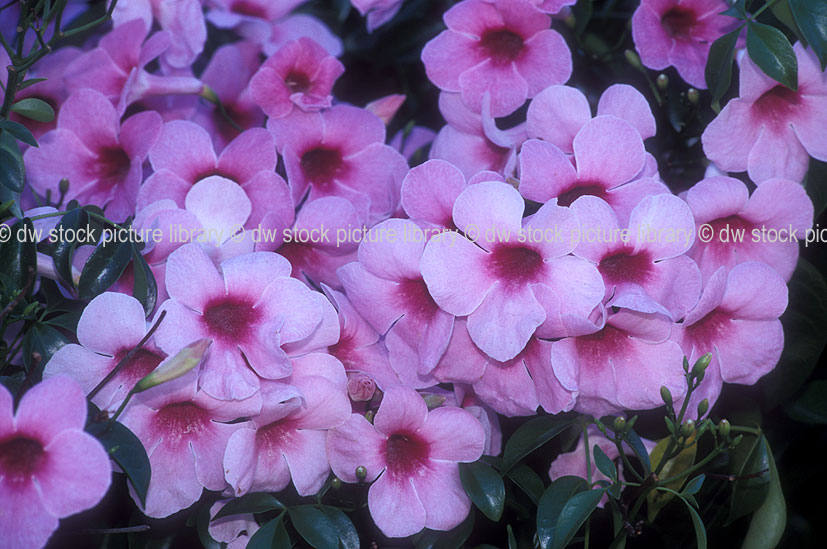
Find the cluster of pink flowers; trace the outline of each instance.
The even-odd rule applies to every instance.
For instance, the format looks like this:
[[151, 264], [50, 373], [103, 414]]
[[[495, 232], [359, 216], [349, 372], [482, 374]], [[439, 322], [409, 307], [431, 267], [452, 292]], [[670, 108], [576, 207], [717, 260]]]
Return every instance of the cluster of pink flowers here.
[[[61, 179], [70, 181], [65, 198], [99, 206], [115, 222], [131, 218], [136, 229], [160, 229], [164, 237], [143, 249], [159, 286], [158, 304], [149, 322], [134, 297], [110, 291], [90, 301], [78, 325], [77, 343], [62, 347], [45, 367], [44, 382], [25, 397], [11, 423], [11, 404], [0, 389], [0, 484], [2, 508], [38, 508], [37, 543], [44, 543], [57, 518], [87, 507], [109, 484], [57, 466], [72, 456], [57, 456], [48, 474], [67, 499], [46, 498], [46, 480], [19, 456], [48, 455], [57, 434], [25, 430], [38, 395], [69, 375], [89, 394], [164, 313], [159, 329], [92, 401], [104, 409], [115, 410], [138, 380], [186, 346], [205, 337], [210, 342], [204, 361], [191, 373], [135, 396], [119, 419], [142, 440], [153, 470], [145, 505], [133, 500], [150, 517], [165, 517], [196, 503], [205, 488], [230, 497], [293, 486], [300, 495], [314, 495], [332, 472], [344, 482], [372, 482], [367, 503], [377, 525], [388, 537], [455, 528], [470, 511], [456, 464], [501, 452], [497, 414], [516, 416], [572, 411], [597, 416], [660, 407], [662, 385], [680, 401], [686, 390], [681, 359], [714, 355], [697, 397], [716, 401], [723, 382], [751, 384], [775, 367], [784, 344], [780, 321], [798, 252], [796, 243], [752, 241], [753, 230], [791, 228], [800, 239], [812, 223], [813, 207], [800, 184], [808, 154], [827, 161], [827, 82], [812, 53], [797, 44], [801, 83], [797, 93], [770, 82], [744, 57], [740, 97], [730, 102], [702, 136], [706, 154], [721, 170], [748, 171], [754, 187], [725, 175], [708, 177], [677, 197], [658, 176], [658, 163], [643, 143], [658, 131], [648, 103], [633, 87], [618, 84], [605, 90], [594, 110], [580, 90], [565, 85], [572, 72], [571, 53], [549, 17], [572, 1], [462, 0], [444, 14], [446, 29], [423, 48], [422, 62], [439, 95], [446, 125], [435, 134], [425, 129], [389, 140], [385, 128], [404, 98], [389, 97], [364, 107], [338, 102], [332, 89], [343, 72], [340, 43], [318, 19], [290, 13], [299, 1], [234, 0], [170, 2], [147, 0], [118, 3], [114, 26], [93, 49], [59, 52], [68, 59], [26, 93], [47, 96], [61, 78], [69, 95], [52, 93], [58, 119], [25, 154], [29, 184], [38, 195], [59, 196]], [[673, 65], [695, 86], [708, 42], [721, 32], [718, 2], [643, 2], [633, 32], [646, 65]], [[214, 51], [200, 75], [192, 71], [207, 39], [206, 20], [239, 39]], [[396, 13], [399, 1], [353, 2], [374, 29]], [[430, 147], [430, 160], [410, 168], [405, 136]], [[525, 122], [504, 131], [494, 122], [528, 102]], [[585, 473], [568, 458], [551, 467], [551, 476]], [[81, 429], [81, 419], [65, 415], [66, 431]], [[75, 497], [59, 481], [86, 484]], [[240, 531], [228, 526], [216, 534], [233, 541]], [[720, 237], [738, 230], [747, 238], [733, 243]], [[713, 239], [697, 237], [700, 226], [712, 227]], [[108, 477], [110, 467], [102, 458], [95, 471]], [[89, 442], [73, 431], [79, 453]], [[35, 476], [44, 490], [36, 494], [28, 484]], [[181, 240], [180, 229], [205, 238]], [[233, 123], [209, 100], [217, 97]]]

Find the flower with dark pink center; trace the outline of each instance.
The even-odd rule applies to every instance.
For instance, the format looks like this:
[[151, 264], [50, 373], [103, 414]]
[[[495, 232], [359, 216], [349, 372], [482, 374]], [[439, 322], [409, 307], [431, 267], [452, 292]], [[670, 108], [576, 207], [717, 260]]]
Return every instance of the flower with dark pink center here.
[[521, 106], [527, 98], [531, 98], [548, 86], [565, 82], [572, 72], [571, 54], [561, 35], [550, 29], [551, 18], [537, 10], [529, 0], [464, 0], [447, 11], [443, 17], [448, 29], [426, 44], [422, 53], [422, 60], [430, 80], [444, 91], [461, 93], [463, 101], [475, 112], [482, 112], [484, 94], [489, 93], [491, 98], [491, 115], [497, 117], [509, 114]]
[[424, 400], [415, 390], [398, 385], [387, 389], [372, 426], [362, 415], [353, 414], [345, 424], [327, 433], [327, 456], [334, 474], [345, 482], [357, 482], [356, 467], [364, 467], [366, 471], [365, 481], [373, 483], [368, 493], [368, 506], [376, 524], [388, 537], [404, 537], [417, 533], [425, 527], [436, 530], [450, 530], [464, 520], [470, 509], [470, 502], [461, 485], [457, 462], [474, 462], [482, 455], [486, 436], [478, 420], [466, 410], [454, 407], [442, 407], [429, 412]]
[[79, 385], [66, 376], [58, 376], [35, 385], [25, 393], [15, 411], [13, 396], [0, 384], [0, 510], [0, 528], [4, 547], [11, 549], [26, 549], [45, 546], [52, 532], [57, 529], [59, 520], [95, 506], [105, 495], [111, 483], [111, 468], [107, 453], [97, 440], [83, 431], [87, 415], [87, 402]]

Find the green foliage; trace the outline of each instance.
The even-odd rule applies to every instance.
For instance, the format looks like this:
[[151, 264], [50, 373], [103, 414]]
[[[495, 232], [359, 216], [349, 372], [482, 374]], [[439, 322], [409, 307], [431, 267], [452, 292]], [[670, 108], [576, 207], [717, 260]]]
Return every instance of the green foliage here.
[[747, 24], [747, 50], [750, 57], [760, 69], [772, 78], [792, 90], [798, 90], [798, 70], [797, 59], [790, 43], [784, 33], [774, 27], [750, 20]]
[[560, 434], [573, 424], [572, 419], [562, 419], [551, 416], [540, 416], [526, 421], [511, 437], [506, 444], [503, 453], [503, 472], [507, 472], [524, 458]]
[[492, 521], [499, 521], [502, 514], [505, 502], [505, 489], [503, 481], [499, 474], [492, 468], [484, 463], [479, 462], [459, 464], [459, 472], [462, 485], [472, 502]]
[[41, 99], [32, 97], [25, 98], [11, 105], [11, 110], [22, 116], [38, 122], [47, 123], [53, 121], [55, 116], [53, 108], [46, 102]]
[[270, 494], [266, 493], [255, 492], [246, 494], [230, 501], [225, 505], [213, 516], [211, 520], [217, 520], [223, 517], [240, 514], [251, 514], [260, 513], [273, 510], [285, 509], [285, 506], [276, 498]]
[[827, 67], [827, 3], [822, 0], [787, 0], [789, 8], [801, 34], [819, 59], [822, 71]]

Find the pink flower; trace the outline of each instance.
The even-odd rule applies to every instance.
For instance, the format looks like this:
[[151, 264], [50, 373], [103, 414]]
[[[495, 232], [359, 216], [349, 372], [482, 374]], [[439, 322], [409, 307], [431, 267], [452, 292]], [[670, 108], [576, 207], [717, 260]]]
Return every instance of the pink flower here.
[[[526, 132], [528, 137], [541, 139], [554, 145], [567, 154], [573, 153], [573, 142], [576, 135], [592, 118], [591, 109], [587, 98], [581, 91], [573, 87], [557, 85], [546, 88], [530, 102], [526, 116]], [[597, 108], [597, 116], [614, 116], [624, 120], [633, 126], [644, 140], [656, 135], [656, 123], [650, 107], [644, 96], [630, 85], [616, 84], [607, 88], [600, 97]]]
[[563, 339], [552, 344], [552, 368], [564, 387], [579, 394], [574, 410], [597, 417], [618, 411], [651, 409], [662, 405], [660, 386], [666, 386], [676, 398], [686, 392], [684, 373], [682, 369], [683, 353], [678, 345], [669, 340], [672, 324], [664, 315], [646, 314], [622, 309], [596, 325], [597, 332]]
[[[215, 92], [229, 118], [243, 129], [263, 126], [265, 116], [251, 98], [248, 83], [260, 66], [258, 45], [248, 42], [243, 41], [218, 47], [201, 76], [201, 80]], [[200, 101], [198, 110], [192, 119], [211, 134], [216, 151], [221, 151], [241, 133], [229, 123], [217, 106]]]
[[530, 0], [537, 8], [541, 12], [549, 14], [557, 14], [564, 8], [575, 4], [577, 0]]
[[[80, 345], [69, 344], [59, 349], [45, 366], [43, 374], [44, 380], [59, 375], [70, 376], [76, 380], [86, 394], [90, 393], [143, 338], [146, 334], [147, 328], [143, 307], [137, 299], [121, 293], [106, 292], [93, 299], [86, 307], [78, 323], [77, 334]], [[139, 380], [150, 373], [166, 358], [166, 354], [156, 348], [154, 342], [150, 339], [91, 400], [102, 409], [117, 407]]]
[[706, 89], [704, 71], [711, 44], [718, 38], [735, 27], [738, 22], [729, 16], [721, 15], [729, 6], [724, 0], [642, 0], [640, 5], [632, 17], [632, 32], [635, 44], [644, 65], [653, 69], [660, 70], [670, 66], [675, 66], [679, 74], [687, 82], [698, 89]]
[[0, 386], [0, 509], [0, 529], [3, 533], [3, 544], [10, 549], [23, 549], [45, 546], [52, 532], [58, 527], [58, 520], [95, 506], [107, 492], [111, 481], [111, 468], [107, 454], [99, 442], [83, 430], [87, 415], [87, 404], [81, 389], [72, 379], [61, 376], [38, 383], [24, 394], [15, 413], [13, 409], [13, 397], [5, 387]]
[[289, 115], [295, 106], [305, 111], [315, 111], [331, 106], [331, 93], [334, 82], [344, 71], [344, 66], [311, 38], [302, 37], [295, 41], [288, 42], [264, 62], [249, 82], [251, 98], [270, 117], [279, 118]]
[[456, 316], [468, 316], [468, 330], [474, 343], [495, 360], [504, 361], [512, 359], [524, 348], [535, 331], [542, 326], [545, 337], [560, 337], [567, 334], [563, 326], [576, 317], [587, 317], [602, 299], [605, 289], [597, 269], [583, 259], [565, 256], [575, 247], [568, 236], [580, 226], [571, 211], [552, 202], [544, 205], [535, 215], [523, 221], [524, 201], [514, 188], [503, 182], [482, 182], [468, 187], [459, 195], [453, 207], [454, 224], [469, 237], [431, 239], [426, 246], [421, 263], [422, 274], [432, 299], [445, 311]]
[[[186, 207], [186, 197], [193, 185], [205, 178], [216, 175], [237, 183], [244, 191], [249, 199], [252, 209], [244, 225], [247, 229], [260, 228], [273, 236], [279, 233], [293, 221], [293, 205], [285, 182], [275, 171], [277, 157], [273, 140], [267, 131], [261, 128], [254, 128], [246, 131], [233, 140], [217, 157], [210, 136], [204, 129], [189, 121], [174, 121], [164, 124], [160, 137], [148, 155], [154, 171], [138, 192], [138, 210], [142, 209], [153, 202], [163, 199], [171, 199], [181, 208]], [[278, 246], [275, 236], [261, 241], [258, 249], [272, 250]]]
[[464, 0], [447, 11], [443, 17], [448, 29], [424, 46], [422, 57], [429, 79], [444, 91], [461, 93], [463, 101], [476, 113], [482, 110], [483, 96], [487, 91], [491, 96], [491, 114], [496, 117], [507, 115], [548, 86], [565, 82], [572, 72], [571, 55], [561, 35], [550, 29], [550, 18], [536, 9], [528, 0]]
[[574, 164], [561, 149], [550, 143], [532, 139], [523, 144], [520, 155], [520, 193], [531, 201], [546, 202], [556, 197], [559, 206], [570, 206], [579, 196], [592, 195], [603, 199], [614, 209], [620, 223], [626, 223], [632, 210], [645, 196], [669, 192], [668, 187], [650, 176], [639, 180], [638, 176], [645, 166], [646, 157], [641, 137], [637, 129], [627, 122], [616, 117], [603, 115], [595, 118], [585, 123], [573, 139]]
[[[354, 307], [380, 334], [384, 334], [392, 365], [397, 373], [410, 370], [427, 375], [434, 368], [447, 347], [453, 327], [454, 316], [442, 310], [433, 300], [420, 273], [420, 262], [426, 241], [425, 233], [411, 220], [390, 219], [375, 226], [358, 248], [358, 260], [338, 269], [338, 275]], [[413, 358], [410, 362], [402, 357]], [[406, 352], [409, 347], [414, 353]]]
[[367, 27], [369, 34], [392, 19], [399, 10], [402, 4], [402, 0], [351, 0], [351, 4], [357, 9], [362, 16], [367, 16]]
[[723, 382], [751, 385], [774, 368], [780, 358], [784, 343], [784, 335], [781, 323], [778, 319], [787, 307], [788, 291], [783, 278], [769, 266], [759, 262], [750, 261], [736, 265], [729, 272], [723, 267], [715, 272], [708, 281], [698, 304], [676, 328], [672, 337], [679, 344], [692, 365], [704, 353], [712, 353], [712, 359], [699, 390], [693, 393], [688, 409], [693, 412], [701, 400], [706, 397], [712, 405], [717, 400]]
[[155, 518], [163, 518], [188, 507], [199, 499], [204, 489], [219, 491], [225, 488], [222, 460], [229, 439], [234, 432], [246, 426], [244, 422], [227, 423], [242, 418], [257, 414], [261, 406], [261, 398], [254, 398], [238, 402], [212, 399], [203, 391], [197, 391], [196, 373], [194, 372], [141, 393], [128, 405], [120, 421], [140, 439], [148, 455], [152, 474], [146, 498], [146, 506], [142, 508], [134, 489], [130, 485], [130, 495], [146, 515]]
[[797, 262], [799, 250], [798, 239], [803, 239], [813, 220], [813, 205], [802, 186], [792, 181], [781, 179], [769, 179], [756, 188], [751, 197], [745, 183], [733, 178], [717, 176], [701, 180], [687, 192], [685, 197], [698, 225], [710, 230], [705, 240], [697, 239], [689, 254], [697, 263], [706, 280], [722, 266], [730, 270], [736, 265], [748, 261], [760, 261], [772, 266], [786, 281], [791, 277]]
[[573, 253], [596, 264], [606, 286], [607, 307], [621, 307], [646, 313], [659, 312], [675, 320], [681, 319], [688, 310], [696, 304], [701, 292], [701, 273], [692, 259], [683, 255], [692, 245], [695, 239], [695, 226], [691, 210], [679, 197], [667, 193], [645, 197], [631, 212], [628, 228], [621, 226], [614, 212], [606, 202], [594, 196], [582, 196], [571, 205], [581, 224], [581, 231], [577, 236], [578, 244]]
[[[221, 543], [227, 544], [227, 549], [242, 549], [246, 548], [251, 537], [259, 530], [259, 526], [252, 514], [236, 514], [209, 521], [208, 531], [211, 538]], [[209, 517], [214, 517], [231, 499], [217, 500], [210, 508]]]
[[236, 496], [251, 492], [277, 492], [283, 490], [291, 479], [299, 495], [312, 495], [319, 491], [327, 478], [330, 470], [325, 453], [326, 430], [340, 426], [350, 418], [351, 408], [345, 388], [346, 378], [341, 363], [329, 355], [316, 353], [307, 355], [294, 361], [293, 375], [282, 382], [263, 382], [261, 392], [264, 404], [260, 415], [253, 417], [249, 424], [235, 432], [229, 440], [223, 462], [226, 479]]
[[166, 285], [170, 298], [164, 305], [167, 315], [156, 333], [156, 340], [160, 348], [171, 355], [200, 337], [213, 339], [202, 369], [198, 386], [216, 399], [239, 400], [251, 397], [258, 391], [261, 379], [279, 379], [289, 376], [292, 370], [290, 356], [297, 356], [335, 343], [338, 338], [338, 327], [332, 306], [320, 293], [311, 291], [302, 283], [289, 277], [290, 265], [284, 258], [269, 252], [259, 252], [238, 256], [221, 263], [220, 274], [203, 249], [196, 244], [188, 244], [172, 253], [167, 261]]
[[721, 170], [738, 172], [746, 170], [751, 180], [759, 184], [768, 179], [778, 177], [800, 182], [807, 171], [808, 155], [827, 162], [827, 76], [820, 69], [815, 55], [798, 43], [794, 47], [798, 64], [798, 91], [792, 91], [768, 77], [744, 54], [740, 64], [740, 97], [730, 101], [721, 112], [707, 127], [702, 136], [704, 152]]
[[294, 110], [287, 118], [268, 120], [268, 127], [275, 137], [283, 158], [289, 184], [293, 194], [294, 202], [299, 203], [306, 195], [310, 201], [325, 196], [339, 196], [348, 200], [355, 206], [363, 220], [372, 223], [389, 216], [397, 207], [399, 200], [399, 187], [407, 169], [407, 163], [399, 153], [385, 143], [385, 126], [378, 117], [365, 110], [346, 105], [338, 105], [322, 112], [306, 113]]
[[353, 414], [344, 425], [327, 433], [327, 455], [334, 473], [345, 482], [357, 482], [355, 471], [358, 466], [365, 467], [367, 474], [365, 481], [373, 482], [368, 494], [369, 509], [376, 524], [384, 534], [390, 537], [402, 537], [414, 534], [426, 527], [435, 530], [451, 530], [468, 515], [470, 502], [460, 482], [457, 462], [474, 462], [481, 456], [485, 441], [485, 434], [477, 419], [463, 409], [452, 407], [438, 408], [429, 412], [423, 398], [412, 389], [404, 386], [388, 387], [372, 426], [362, 415]]
[[343, 46], [340, 38], [335, 34], [320, 20], [307, 14], [298, 13], [282, 18], [271, 25], [269, 35], [266, 35], [266, 40], [262, 45], [262, 50], [265, 55], [271, 55], [287, 42], [292, 40], [296, 40], [302, 37], [309, 37], [316, 41], [332, 55], [339, 58], [343, 52]]
[[341, 238], [350, 231], [358, 230], [363, 226], [354, 205], [345, 199], [335, 196], [327, 196], [305, 203], [299, 211], [288, 238], [279, 239], [284, 242], [279, 249], [279, 254], [288, 259], [292, 266], [292, 276], [313, 285], [324, 284], [337, 289], [341, 289], [341, 284], [335, 272], [338, 268], [355, 260], [358, 243], [349, 238]]
[[59, 183], [62, 178], [69, 179], [69, 188], [64, 201], [76, 199], [83, 204], [94, 204], [103, 207], [111, 220], [120, 221], [134, 214], [138, 190], [143, 177], [142, 164], [150, 148], [155, 142], [161, 130], [161, 117], [155, 112], [143, 112], [130, 117], [120, 124], [117, 111], [104, 96], [94, 90], [84, 89], [73, 93], [63, 105], [58, 116], [57, 129], [44, 134], [40, 140], [40, 147], [27, 149], [25, 156], [28, 180], [37, 193], [44, 196], [48, 190], [53, 198], [60, 196]]

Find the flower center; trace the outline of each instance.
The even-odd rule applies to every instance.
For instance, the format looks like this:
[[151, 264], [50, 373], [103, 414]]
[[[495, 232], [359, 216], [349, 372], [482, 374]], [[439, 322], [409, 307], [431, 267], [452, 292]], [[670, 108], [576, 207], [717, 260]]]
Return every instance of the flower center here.
[[615, 284], [625, 282], [643, 283], [647, 280], [651, 270], [651, 258], [645, 252], [633, 255], [624, 252], [620, 252], [612, 255], [608, 255], [602, 259], [599, 265], [599, 269], [607, 282]]
[[196, 438], [208, 429], [210, 421], [208, 413], [197, 405], [191, 402], [181, 402], [168, 405], [158, 410], [155, 420], [157, 428], [163, 433], [164, 442], [172, 447]]
[[126, 153], [119, 147], [101, 149], [98, 153], [96, 161], [91, 168], [92, 174], [107, 185], [112, 186], [121, 183], [128, 173], [130, 168], [130, 160]]
[[520, 54], [524, 45], [523, 37], [507, 29], [502, 29], [487, 30], [482, 36], [480, 42], [480, 46], [486, 54], [496, 63], [502, 64], [510, 62], [516, 59]]
[[717, 310], [713, 310], [703, 318], [690, 326], [686, 326], [686, 333], [699, 351], [703, 353], [712, 352], [715, 343], [721, 339], [729, 329], [732, 320], [730, 315], [723, 311]]
[[560, 206], [568, 207], [578, 198], [582, 196], [595, 196], [606, 200], [606, 188], [598, 183], [586, 182], [580, 182], [579, 184], [560, 194], [557, 198], [559, 207]]
[[601, 331], [593, 334], [577, 337], [575, 343], [579, 355], [583, 358], [587, 364], [598, 365], [605, 364], [610, 358], [615, 357], [623, 353], [629, 343], [629, 337], [626, 332], [607, 324]]
[[330, 183], [336, 178], [343, 176], [346, 171], [346, 166], [339, 150], [322, 147], [317, 147], [306, 152], [302, 155], [300, 163], [304, 174], [307, 179], [314, 183]]
[[423, 279], [415, 279], [405, 280], [399, 284], [399, 295], [407, 311], [407, 313], [418, 318], [431, 318], [438, 308], [438, 307], [429, 293]]
[[800, 104], [800, 96], [798, 92], [793, 91], [782, 85], [777, 85], [763, 94], [753, 103], [753, 110], [762, 120], [767, 122], [772, 126], [777, 129], [787, 124], [790, 118], [798, 108]]
[[5, 476], [7, 482], [20, 483], [27, 482], [40, 467], [45, 457], [45, 450], [40, 442], [22, 435], [13, 436], [13, 437], [0, 442], [0, 475]]
[[284, 81], [290, 93], [304, 93], [310, 88], [310, 79], [305, 73], [299, 72], [290, 72], [287, 76]]
[[662, 16], [661, 21], [662, 26], [671, 37], [676, 38], [690, 38], [694, 27], [697, 21], [697, 17], [693, 11], [676, 6], [668, 11]]
[[262, 5], [246, 0], [237, 0], [231, 7], [231, 11], [238, 14], [265, 19], [267, 19], [267, 15], [266, 11]]
[[534, 279], [541, 270], [543, 265], [543, 260], [538, 252], [530, 248], [522, 246], [515, 246], [506, 244], [496, 247], [489, 257], [490, 270], [495, 277], [510, 283], [523, 283]]
[[430, 449], [428, 443], [417, 435], [412, 433], [397, 433], [392, 435], [387, 439], [385, 449], [385, 460], [387, 464], [388, 471], [395, 476], [409, 476], [426, 466], [430, 453]]
[[260, 318], [261, 314], [252, 304], [245, 300], [230, 297], [211, 301], [205, 308], [202, 318], [211, 334], [218, 339], [225, 342], [238, 342], [246, 340], [250, 335], [253, 328]]
[[[164, 356], [158, 353], [142, 348], [134, 354], [130, 360], [126, 362], [118, 376], [130, 382], [136, 382], [153, 371], [163, 361]], [[113, 367], [126, 356], [129, 350], [125, 350], [117, 354], [112, 361]]]

